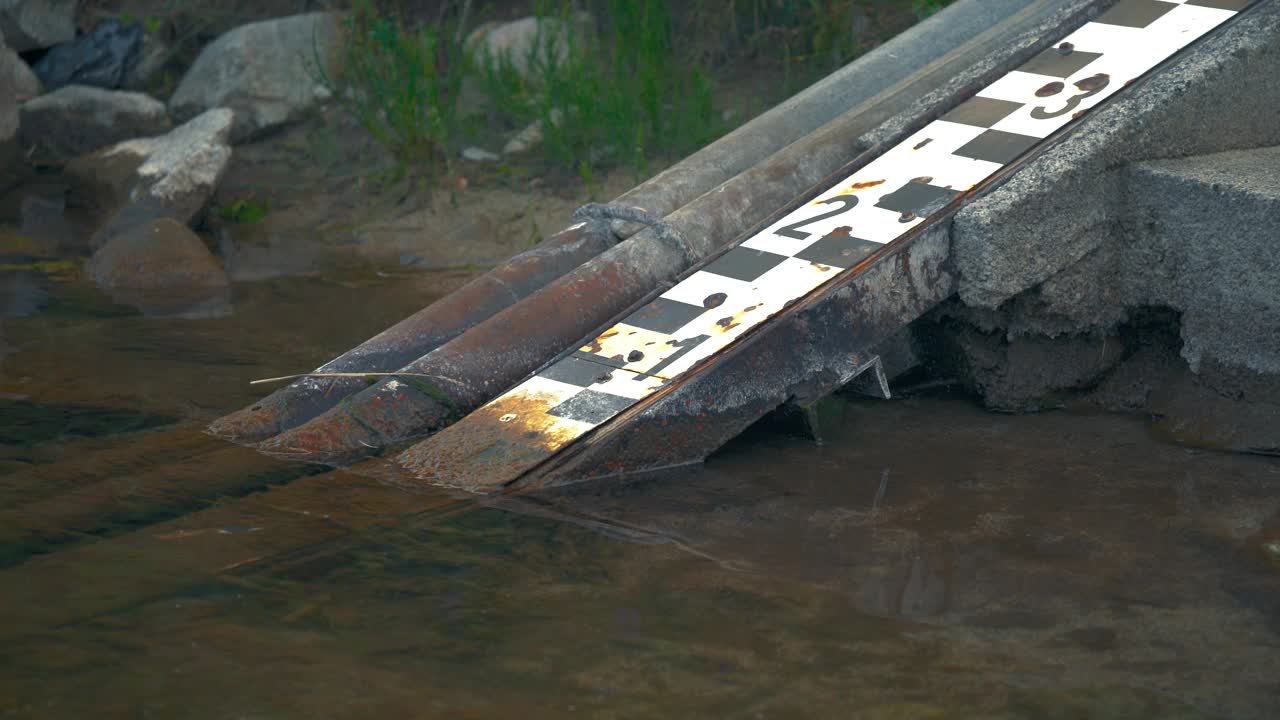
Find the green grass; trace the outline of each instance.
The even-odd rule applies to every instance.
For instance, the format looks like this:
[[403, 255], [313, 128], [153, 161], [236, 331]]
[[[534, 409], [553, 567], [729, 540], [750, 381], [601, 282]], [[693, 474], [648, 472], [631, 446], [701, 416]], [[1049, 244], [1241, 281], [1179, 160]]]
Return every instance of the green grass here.
[[[398, 172], [430, 177], [450, 169], [450, 160], [479, 129], [508, 136], [536, 122], [544, 139], [534, 152], [551, 166], [591, 187], [599, 169], [627, 165], [641, 174], [655, 158], [674, 159], [688, 154], [732, 128], [714, 105], [711, 78], [733, 67], [765, 70], [781, 76], [780, 82], [767, 83], [745, 102], [750, 117], [843, 65], [909, 23], [939, 10], [948, 0], [593, 0], [586, 24], [572, 11], [581, 4], [567, 0], [539, 0], [532, 14], [561, 22], [568, 32], [542, 31], [526, 57], [468, 57], [459, 40], [464, 34], [447, 22], [409, 26], [396, 15], [382, 13], [373, 0], [354, 0], [344, 30], [344, 70], [339, 78], [320, 78], [336, 99], [396, 160]], [[481, 116], [461, 117], [459, 102], [465, 77], [472, 77], [486, 100]]]
[[408, 27], [396, 17], [383, 14], [371, 0], [355, 0], [343, 26], [342, 72], [335, 78], [323, 73], [324, 64], [316, 58], [321, 80], [339, 105], [352, 115], [376, 141], [391, 151], [399, 171], [430, 177], [449, 166], [450, 156], [458, 141], [459, 129], [457, 102], [463, 76], [462, 53], [452, 28], [429, 25]]
[[[627, 164], [641, 171], [655, 155], [683, 155], [714, 139], [725, 129], [714, 112], [707, 73], [677, 50], [668, 0], [603, 0], [599, 4], [595, 32], [541, 32], [522, 65], [529, 69], [523, 76], [516, 70], [516, 58], [483, 56], [477, 63], [476, 74], [503, 122], [514, 128], [537, 122], [545, 136], [540, 152], [561, 166], [572, 170], [588, 181], [594, 167]], [[572, 28], [575, 20], [565, 5], [545, 13]]]

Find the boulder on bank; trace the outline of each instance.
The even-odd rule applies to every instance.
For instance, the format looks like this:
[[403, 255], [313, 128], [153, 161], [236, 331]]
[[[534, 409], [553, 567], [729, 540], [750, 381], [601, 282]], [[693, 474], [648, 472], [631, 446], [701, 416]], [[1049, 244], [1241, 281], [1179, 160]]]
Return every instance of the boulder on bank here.
[[25, 66], [22, 60], [11, 50], [7, 48], [2, 37], [0, 37], [0, 190], [4, 190], [15, 182], [21, 173], [15, 172], [21, 165], [18, 138], [20, 118], [18, 103], [18, 96], [21, 91], [22, 77], [17, 65]]
[[93, 210], [101, 218], [110, 218], [129, 205], [150, 200], [163, 209], [163, 215], [184, 224], [190, 222], [204, 207], [226, 170], [232, 151], [228, 143], [235, 114], [224, 107], [206, 112], [162, 136], [125, 141], [75, 159], [68, 163], [65, 175], [70, 182], [73, 203]]
[[43, 92], [42, 84], [35, 74], [27, 64], [13, 49], [6, 46], [0, 37], [0, 90], [15, 102], [20, 104], [38, 96]]
[[295, 120], [318, 101], [318, 60], [329, 77], [337, 71], [340, 42], [339, 14], [322, 12], [252, 23], [227, 32], [205, 48], [182, 80], [169, 102], [170, 113], [177, 122], [188, 119], [210, 108], [225, 107], [235, 110], [235, 122], [231, 137], [234, 142], [241, 142]]
[[531, 16], [508, 22], [491, 22], [482, 25], [469, 34], [464, 43], [464, 49], [479, 63], [509, 62], [512, 69], [522, 77], [527, 78], [534, 74], [537, 63], [551, 60], [558, 64], [567, 61], [571, 44], [580, 43], [590, 34], [592, 19], [588, 13], [578, 13], [570, 23], [556, 18]]
[[72, 40], [75, 35], [74, 17], [77, 0], [0, 0], [0, 34], [8, 46], [19, 52], [47, 47]]
[[71, 85], [24, 103], [21, 108], [22, 137], [25, 143], [60, 158], [75, 157], [128, 139], [153, 136], [167, 132], [171, 126], [164, 104], [142, 93], [110, 90], [78, 85]]
[[147, 314], [194, 316], [204, 317], [224, 314], [229, 311], [229, 281], [225, 272], [200, 238], [184, 225], [169, 218], [159, 218], [124, 228], [92, 256], [86, 267], [88, 274], [117, 301], [137, 307]]
[[142, 27], [136, 24], [127, 25], [115, 19], [107, 19], [98, 23], [92, 31], [73, 40], [53, 47], [33, 65], [33, 69], [46, 88], [50, 90], [73, 84], [113, 89], [123, 86], [132, 68], [138, 64], [144, 43], [145, 33]]

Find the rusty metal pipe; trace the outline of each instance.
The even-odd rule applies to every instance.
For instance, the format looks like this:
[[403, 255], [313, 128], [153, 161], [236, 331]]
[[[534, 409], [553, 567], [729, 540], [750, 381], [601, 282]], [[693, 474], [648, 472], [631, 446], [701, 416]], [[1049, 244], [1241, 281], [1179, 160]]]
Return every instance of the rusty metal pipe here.
[[[661, 218], [707, 191], [725, 181], [914, 72], [916, 68], [962, 45], [1000, 20], [1034, 3], [1030, 0], [961, 0], [889, 41], [614, 200], [616, 204], [639, 207]], [[516, 256], [448, 296], [320, 367], [322, 373], [395, 371], [609, 248], [614, 239], [571, 229], [557, 233], [538, 247]], [[208, 427], [211, 434], [238, 442], [256, 442], [311, 419], [366, 386], [359, 378], [302, 378], [248, 407], [219, 419]], [[614, 222], [612, 227], [619, 238], [628, 238], [642, 227], [633, 223]]]
[[[614, 235], [601, 225], [579, 225], [559, 232], [533, 249], [520, 254], [404, 320], [315, 370], [319, 373], [386, 372], [395, 370], [530, 294], [617, 243]], [[248, 407], [215, 420], [207, 429], [212, 435], [239, 442], [256, 442], [310, 420], [367, 385], [360, 377], [301, 378]]]
[[[668, 216], [665, 222], [686, 238], [677, 249], [649, 229], [576, 269], [525, 300], [505, 310], [399, 370], [404, 376], [386, 379], [350, 397], [317, 418], [260, 444], [264, 452], [334, 464], [349, 461], [388, 445], [441, 429], [529, 374], [554, 355], [672, 279], [796, 198], [867, 149], [864, 137], [928, 93], [941, 90], [960, 97], [976, 89], [972, 80], [961, 75], [985, 57], [989, 74], [1000, 73], [1011, 60], [986, 58], [995, 39], [988, 32], [864, 107], [848, 113]], [[1026, 26], [1015, 25], [993, 33], [1001, 36], [1025, 32]], [[1007, 47], [1033, 48], [1034, 42], [1006, 43]]]

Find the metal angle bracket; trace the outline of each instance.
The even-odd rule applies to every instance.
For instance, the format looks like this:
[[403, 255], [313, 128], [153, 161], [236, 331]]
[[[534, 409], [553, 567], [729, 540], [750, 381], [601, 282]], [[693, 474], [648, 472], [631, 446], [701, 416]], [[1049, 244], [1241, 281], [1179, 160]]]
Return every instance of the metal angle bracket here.
[[[883, 363], [879, 355], [875, 355], [869, 360], [861, 364], [850, 373], [840, 379], [836, 386], [850, 389], [860, 394], [889, 400], [891, 396], [887, 378], [883, 369]], [[830, 393], [812, 402], [797, 405], [805, 422], [807, 433], [816, 444], [824, 444], [824, 428], [839, 427], [842, 423], [842, 408]]]
[[883, 363], [880, 356], [876, 355], [853, 371], [851, 375], [841, 383], [845, 387], [859, 394], [887, 400], [892, 398], [888, 380], [883, 368]]

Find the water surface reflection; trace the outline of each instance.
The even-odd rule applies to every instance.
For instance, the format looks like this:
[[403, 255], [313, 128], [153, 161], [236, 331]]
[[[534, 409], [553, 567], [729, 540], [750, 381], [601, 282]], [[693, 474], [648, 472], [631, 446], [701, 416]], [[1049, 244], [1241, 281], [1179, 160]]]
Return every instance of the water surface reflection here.
[[[235, 316], [186, 323], [109, 311], [56, 283], [34, 313], [6, 323], [5, 416], [24, 439], [0, 445], [0, 539], [11, 551], [0, 578], [0, 716], [41, 718], [704, 717], [1271, 718], [1280, 711], [1280, 460], [1186, 450], [1152, 439], [1142, 418], [1053, 414], [1020, 417], [988, 414], [955, 396], [846, 401], [844, 426], [821, 447], [771, 429], [753, 429], [697, 471], [578, 485], [485, 503], [388, 487], [362, 473], [307, 471], [202, 437], [198, 423], [247, 401], [246, 379], [285, 372], [319, 350], [298, 345], [318, 324], [305, 282], [332, 297], [336, 285], [312, 279], [238, 287]], [[409, 309], [424, 295], [419, 286], [354, 286], [341, 332], [365, 332], [385, 319], [360, 316], [360, 303], [387, 296]], [[49, 423], [53, 407], [79, 424]]]

